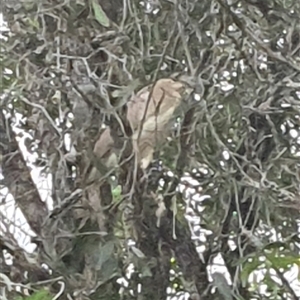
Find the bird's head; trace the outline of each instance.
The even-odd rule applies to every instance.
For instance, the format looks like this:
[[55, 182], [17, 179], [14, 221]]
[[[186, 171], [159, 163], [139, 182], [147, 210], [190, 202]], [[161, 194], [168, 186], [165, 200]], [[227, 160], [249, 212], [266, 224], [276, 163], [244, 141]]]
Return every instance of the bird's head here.
[[186, 98], [186, 96], [190, 95], [193, 90], [187, 83], [170, 78], [165, 78], [157, 81], [154, 87], [154, 94], [156, 89], [158, 90], [161, 89], [167, 95], [177, 99], [182, 99]]

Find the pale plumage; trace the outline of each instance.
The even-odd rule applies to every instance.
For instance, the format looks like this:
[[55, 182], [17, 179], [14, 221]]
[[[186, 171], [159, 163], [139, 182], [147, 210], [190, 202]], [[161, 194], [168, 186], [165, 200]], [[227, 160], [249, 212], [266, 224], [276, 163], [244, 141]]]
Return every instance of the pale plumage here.
[[[132, 130], [132, 141], [135, 154], [142, 169], [146, 169], [153, 159], [154, 148], [165, 140], [169, 132], [170, 122], [174, 115], [175, 110], [179, 107], [183, 98], [183, 94], [192, 91], [183, 82], [172, 80], [174, 79], [160, 79], [154, 84], [144, 87], [127, 102], [127, 118]], [[116, 152], [117, 151], [109, 128], [105, 128], [94, 147], [94, 153], [96, 157], [102, 160], [106, 167], [114, 167], [118, 164]]]
[[104, 165], [108, 168], [111, 168], [116, 166], [118, 162], [117, 160], [117, 156], [114, 145], [114, 141], [111, 135], [110, 128], [106, 128], [102, 133], [99, 138], [95, 144], [94, 149], [93, 151], [96, 157], [101, 160]]
[[154, 149], [156, 145], [164, 141], [168, 133], [168, 126], [173, 116], [175, 111], [181, 102], [183, 92], [186, 91], [186, 87], [184, 83], [170, 79], [160, 79], [155, 84], [143, 88], [127, 103], [127, 118], [131, 126], [133, 133], [132, 137], [133, 147], [139, 162], [142, 169], [146, 169], [149, 165], [153, 158]]

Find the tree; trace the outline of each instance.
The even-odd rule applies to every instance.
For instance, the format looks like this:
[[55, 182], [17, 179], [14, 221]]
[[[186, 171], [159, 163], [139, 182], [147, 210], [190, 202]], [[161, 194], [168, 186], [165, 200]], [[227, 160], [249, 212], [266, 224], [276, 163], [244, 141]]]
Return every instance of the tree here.
[[[191, 299], [299, 299], [295, 287], [283, 274], [292, 267], [299, 266], [299, 141], [299, 84], [300, 80], [299, 1], [262, 1], [246, 0], [234, 2], [221, 0], [209, 1], [67, 1], [5, 1], [2, 12], [10, 30], [3, 33], [1, 48], [2, 77], [1, 118], [2, 186], [7, 189], [24, 216], [34, 234], [31, 240], [36, 246], [33, 253], [28, 253], [19, 244], [10, 226], [15, 221], [3, 212], [1, 222], [1, 266], [2, 298], [12, 299], [23, 296], [14, 286], [25, 286], [33, 299], [50, 296], [59, 299], [163, 299], [186, 292]], [[131, 128], [126, 116], [126, 104], [132, 93], [160, 79], [186, 75], [193, 84], [194, 92], [175, 114], [174, 126], [164, 144], [156, 147], [153, 160], [145, 172], [136, 167], [131, 142]], [[109, 168], [94, 155], [93, 149], [104, 128], [109, 128], [113, 144], [119, 144], [118, 166]], [[47, 201], [42, 200], [43, 193], [37, 186], [18, 140], [26, 133], [30, 138], [25, 138], [25, 147], [34, 159], [32, 166], [40, 171], [40, 178], [48, 178], [51, 184]], [[220, 270], [211, 272], [218, 254], [222, 256], [231, 283], [227, 282]], [[263, 274], [261, 281], [254, 279], [257, 273]]]

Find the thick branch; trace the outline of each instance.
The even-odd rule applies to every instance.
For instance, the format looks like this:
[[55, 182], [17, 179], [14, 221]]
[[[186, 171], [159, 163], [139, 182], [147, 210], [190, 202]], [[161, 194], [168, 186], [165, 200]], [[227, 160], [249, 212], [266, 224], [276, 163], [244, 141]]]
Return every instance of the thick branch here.
[[7, 121], [2, 111], [0, 111], [0, 148], [3, 156], [2, 163], [2, 171], [4, 178], [4, 184], [9, 190], [17, 204], [21, 210], [32, 230], [39, 236], [41, 232], [41, 226], [48, 213], [46, 205], [41, 199], [38, 191], [31, 177], [30, 173], [18, 144], [16, 140], [16, 136], [11, 127], [10, 120]]

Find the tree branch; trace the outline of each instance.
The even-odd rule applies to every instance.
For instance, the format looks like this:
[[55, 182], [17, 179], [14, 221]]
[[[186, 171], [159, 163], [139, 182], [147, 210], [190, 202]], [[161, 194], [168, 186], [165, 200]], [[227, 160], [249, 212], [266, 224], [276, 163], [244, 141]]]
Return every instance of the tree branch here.
[[10, 120], [6, 119], [2, 111], [0, 111], [0, 149], [2, 153], [2, 171], [4, 178], [3, 182], [9, 190], [13, 197], [33, 231], [39, 236], [41, 232], [41, 226], [48, 213], [47, 206], [41, 199], [38, 191], [33, 181], [29, 170], [17, 141], [15, 132], [12, 129]]

